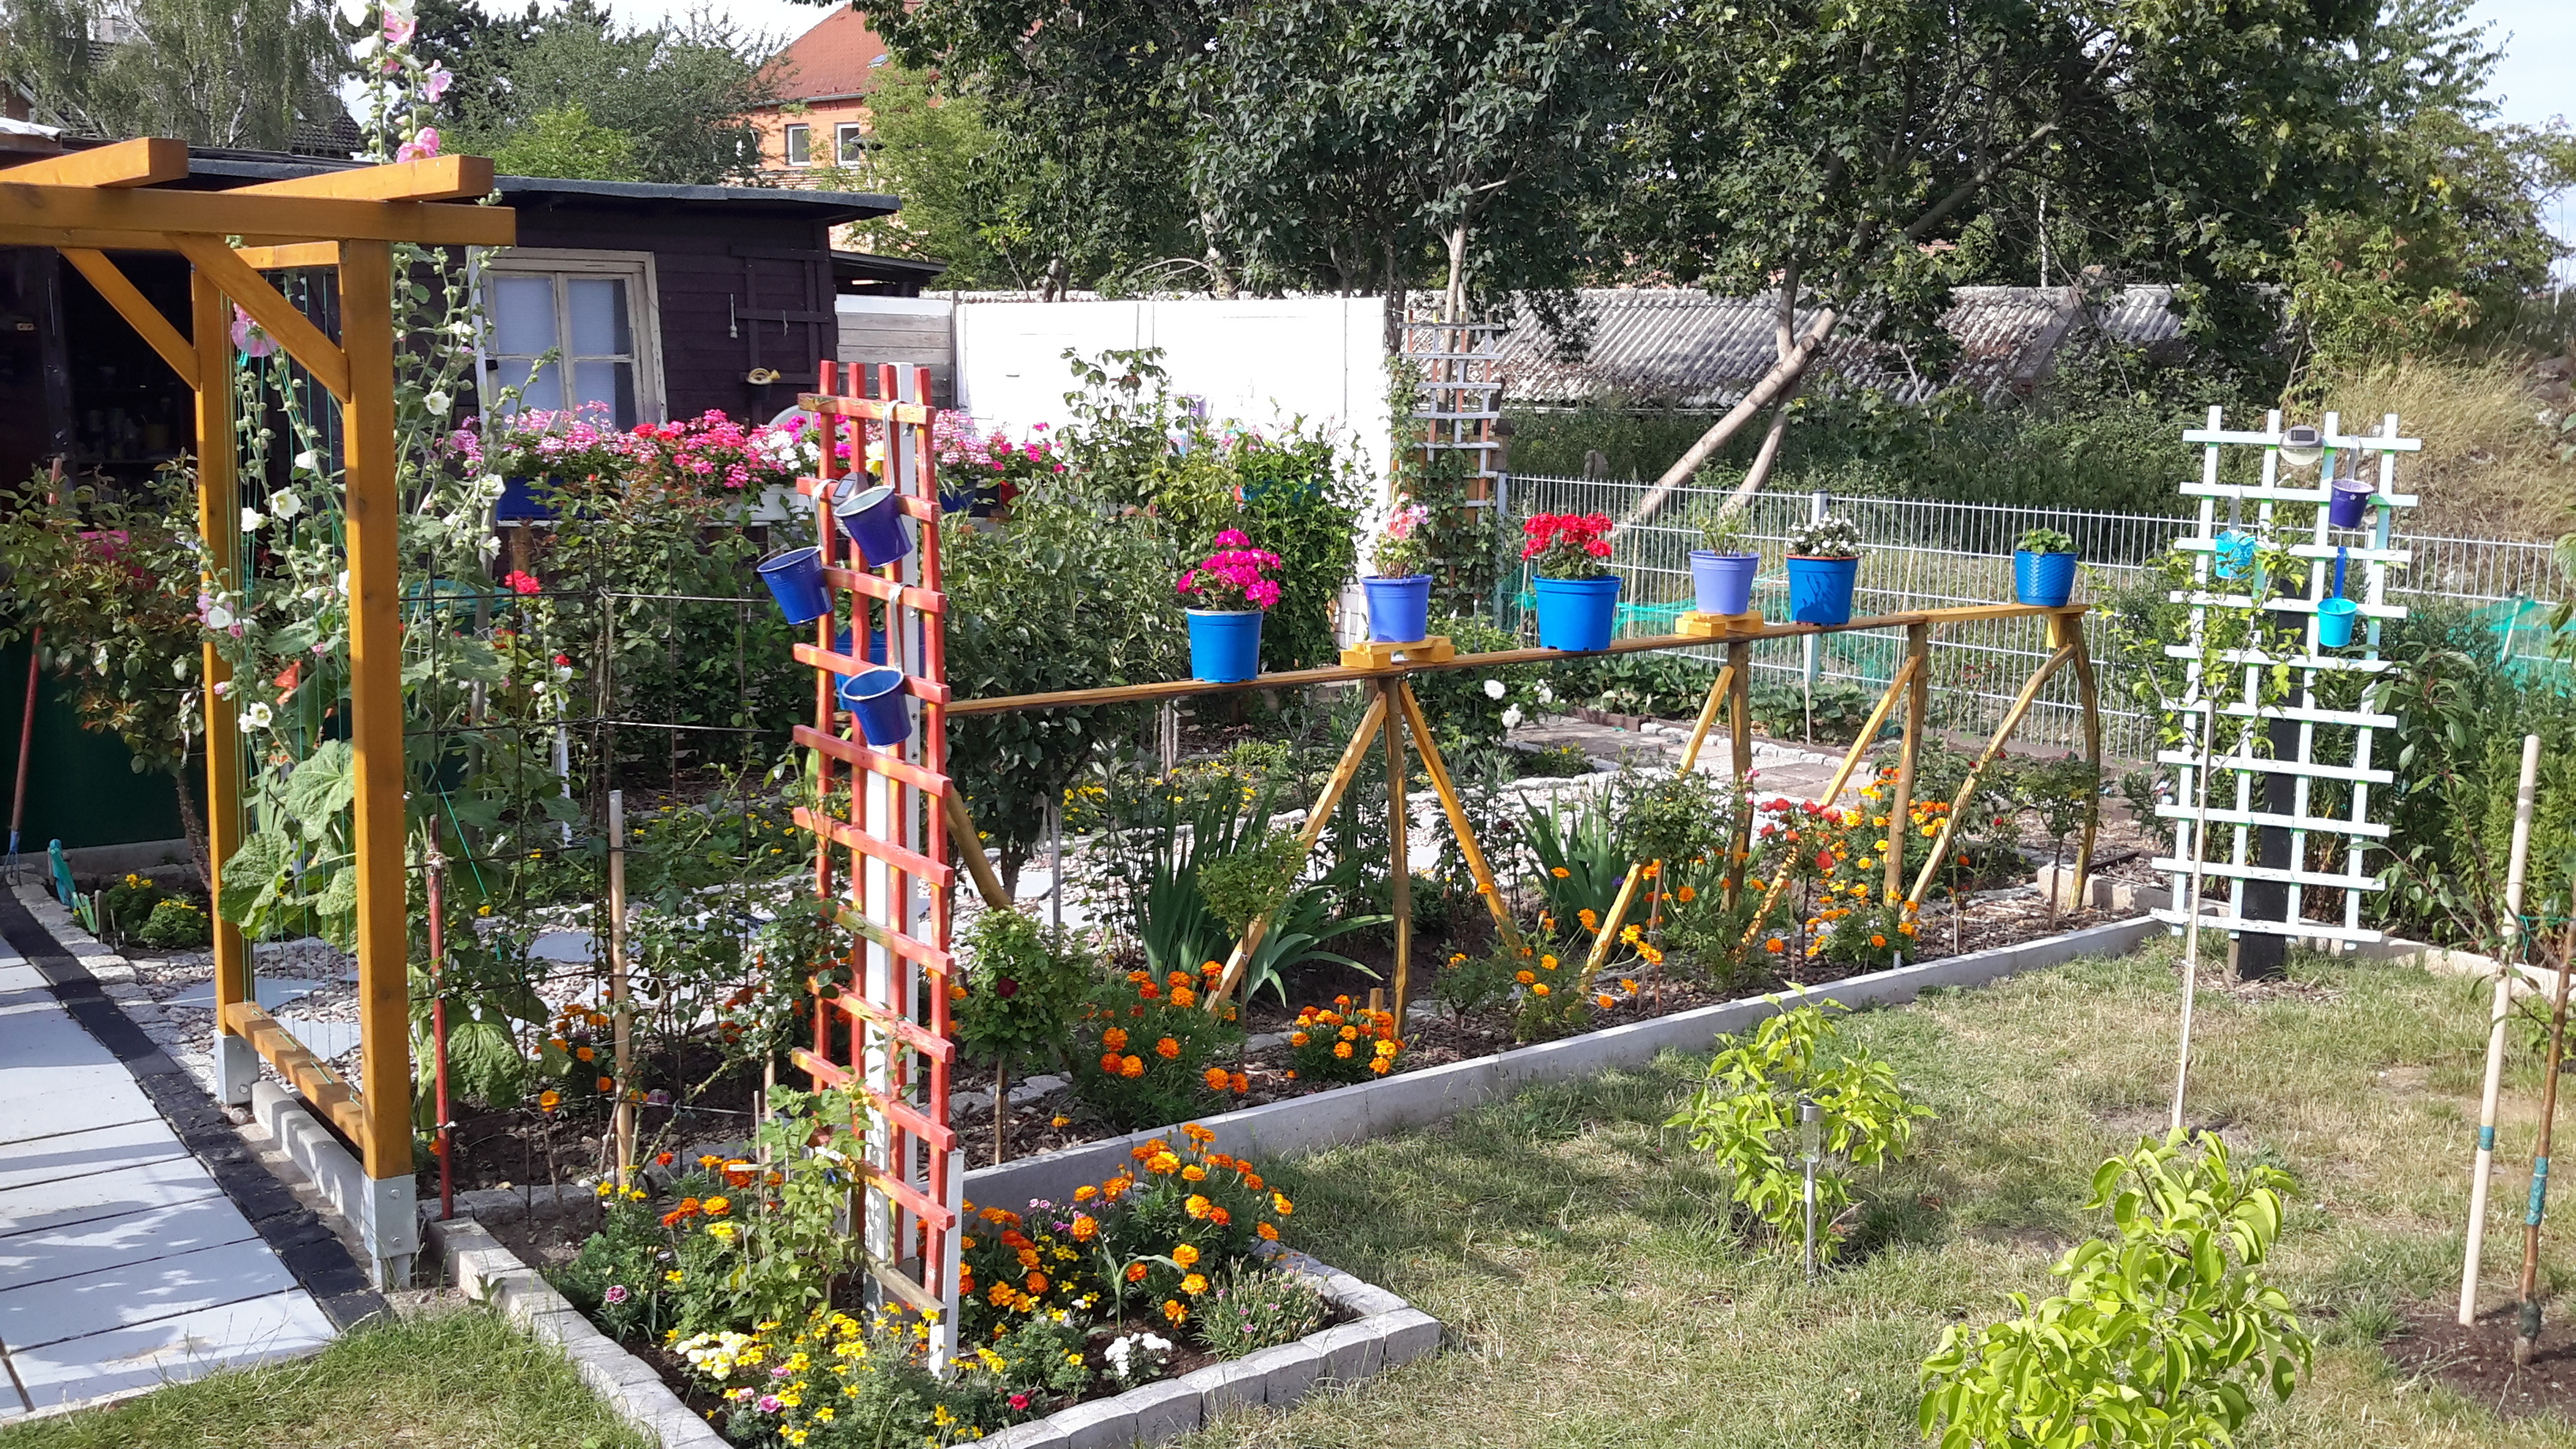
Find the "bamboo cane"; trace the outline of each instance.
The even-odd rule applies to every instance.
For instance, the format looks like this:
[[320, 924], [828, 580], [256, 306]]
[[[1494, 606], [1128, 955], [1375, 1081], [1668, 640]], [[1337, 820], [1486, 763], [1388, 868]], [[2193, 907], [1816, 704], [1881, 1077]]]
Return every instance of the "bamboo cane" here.
[[2535, 801], [2540, 739], [2535, 733], [2524, 740], [2510, 848], [2497, 978], [2492, 1001], [2489, 1040], [2473, 1169], [2458, 1321], [2463, 1326], [2474, 1325], [2490, 1182], [2492, 1174], [2502, 1067], [2522, 934], [2520, 917]]
[[608, 797], [608, 941], [613, 1022], [614, 1063], [617, 1098], [613, 1119], [616, 1159], [616, 1184], [620, 1191], [626, 1190], [634, 1159], [636, 1117], [630, 1090], [631, 1080], [632, 1009], [627, 966], [625, 856], [625, 838], [622, 790], [611, 790]]
[[447, 1021], [443, 982], [445, 956], [443, 926], [443, 889], [445, 862], [438, 846], [433, 822], [426, 862], [427, 925], [432, 1006], [432, 1038], [435, 1104], [435, 1148], [439, 1163], [441, 1221], [453, 1219], [453, 1123], [451, 1119]]
[[2559, 941], [2559, 958], [2553, 994], [2551, 1032], [2543, 1084], [2541, 1110], [2525, 1224], [2524, 1252], [2519, 1283], [2520, 1313], [2512, 1359], [2518, 1367], [2530, 1363], [2542, 1325], [2541, 1308], [2537, 1298], [2539, 1245], [2553, 1135], [2554, 1119], [2569, 1002], [2571, 962], [2576, 962], [2576, 925], [2571, 925]]
[[[1299, 859], [1311, 854], [1329, 820], [1330, 815], [1354, 777], [1380, 727], [1390, 724], [1384, 696], [1373, 697], [1327, 784], [1309, 811], [1306, 824], [1299, 837]], [[1269, 924], [1268, 911], [1248, 922], [1242, 938], [1234, 947], [1217, 984], [1205, 994], [1204, 1008], [1212, 1014], [1218, 1012], [1240, 981]]]

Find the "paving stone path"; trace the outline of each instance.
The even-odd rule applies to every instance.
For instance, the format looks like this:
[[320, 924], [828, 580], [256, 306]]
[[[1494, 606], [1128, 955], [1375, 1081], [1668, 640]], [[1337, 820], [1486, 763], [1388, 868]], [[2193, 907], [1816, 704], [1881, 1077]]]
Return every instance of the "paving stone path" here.
[[77, 959], [61, 951], [9, 893], [0, 890], [0, 1367], [0, 1423], [44, 1410], [311, 1351], [348, 1323], [382, 1307], [337, 1239], [255, 1160], [220, 1108], [101, 992]]

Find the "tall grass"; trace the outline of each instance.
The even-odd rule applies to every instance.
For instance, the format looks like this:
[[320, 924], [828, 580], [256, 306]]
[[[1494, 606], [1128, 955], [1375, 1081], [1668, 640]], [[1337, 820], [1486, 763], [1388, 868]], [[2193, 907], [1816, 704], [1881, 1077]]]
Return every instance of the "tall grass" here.
[[2337, 411], [2348, 431], [2376, 431], [2380, 417], [2394, 411], [2405, 434], [2425, 440], [2423, 453], [2399, 463], [2400, 485], [2423, 500], [2409, 524], [2415, 531], [2477, 537], [2554, 538], [2576, 526], [2576, 464], [2559, 460], [2555, 433], [2540, 423], [2541, 402], [2522, 363], [2500, 357], [2480, 361], [2409, 358], [2357, 372], [2313, 380], [2320, 411]]

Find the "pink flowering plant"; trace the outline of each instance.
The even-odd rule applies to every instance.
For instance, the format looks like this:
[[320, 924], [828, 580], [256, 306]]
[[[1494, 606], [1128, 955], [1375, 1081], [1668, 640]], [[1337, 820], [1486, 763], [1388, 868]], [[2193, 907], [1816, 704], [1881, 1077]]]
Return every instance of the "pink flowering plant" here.
[[1250, 540], [1241, 530], [1229, 529], [1216, 535], [1216, 551], [1181, 577], [1176, 588], [1189, 607], [1210, 612], [1266, 611], [1278, 602], [1281, 588], [1276, 575], [1282, 561], [1275, 553], [1250, 547]]
[[[980, 431], [970, 414], [944, 409], [934, 418], [933, 443], [944, 490], [971, 489], [973, 506], [984, 512], [1003, 506], [1067, 469], [1052, 438], [1039, 437], [1016, 442], [1003, 430]], [[1040, 423], [1032, 431], [1043, 432], [1047, 425]]]
[[754, 495], [767, 488], [792, 486], [797, 476], [813, 470], [819, 458], [818, 435], [799, 417], [778, 426], [746, 424], [712, 408], [697, 418], [636, 426], [626, 442], [636, 473], [674, 488], [719, 497]]
[[465, 469], [501, 477], [559, 480], [568, 484], [624, 475], [636, 451], [635, 440], [609, 423], [607, 404], [595, 402], [563, 411], [524, 409], [495, 418], [465, 418], [443, 443]]
[[1427, 506], [1407, 500], [1393, 509], [1377, 532], [1372, 551], [1372, 560], [1379, 578], [1398, 579], [1414, 577], [1426, 572], [1429, 559], [1428, 541], [1423, 528], [1429, 513]]

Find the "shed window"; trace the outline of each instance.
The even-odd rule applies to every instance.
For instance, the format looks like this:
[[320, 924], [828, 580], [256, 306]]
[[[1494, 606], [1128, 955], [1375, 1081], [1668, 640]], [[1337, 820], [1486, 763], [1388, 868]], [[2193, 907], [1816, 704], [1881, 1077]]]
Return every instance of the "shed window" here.
[[660, 391], [648, 263], [609, 256], [544, 258], [517, 251], [487, 274], [484, 290], [489, 326], [486, 376], [494, 388], [520, 388], [520, 407], [551, 411], [598, 405], [619, 429], [659, 417]]
[[811, 127], [806, 124], [790, 124], [784, 128], [784, 151], [786, 165], [794, 167], [803, 167], [811, 165]]

